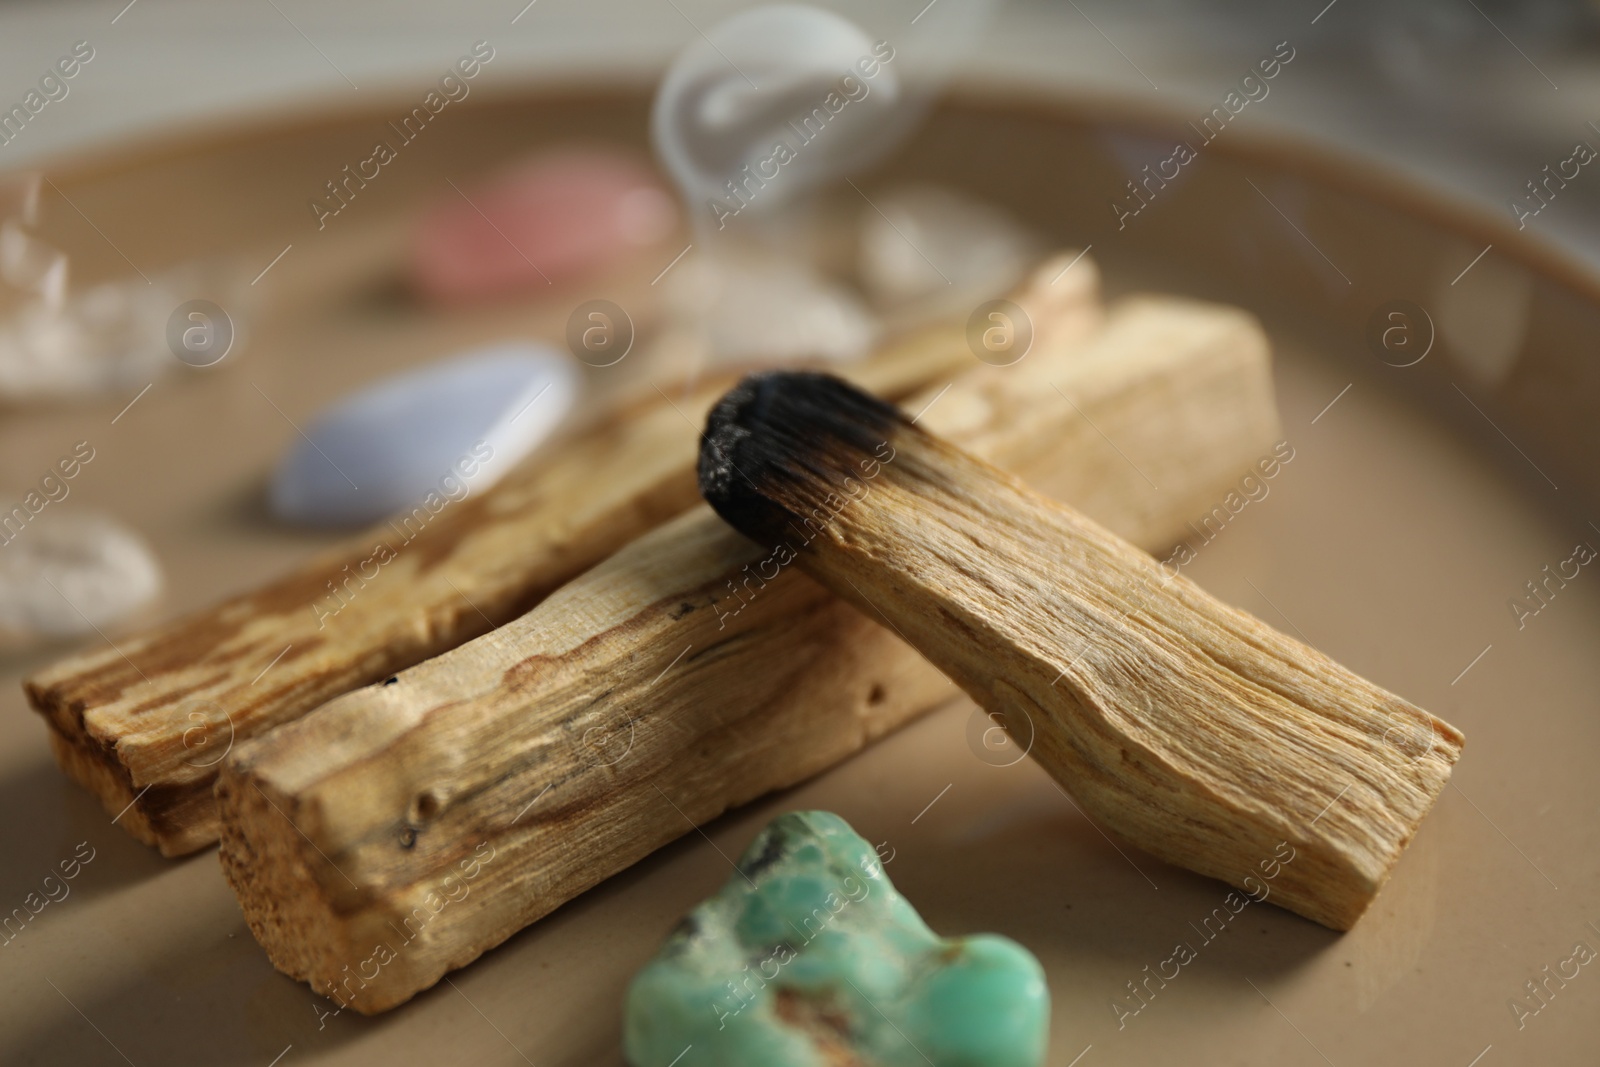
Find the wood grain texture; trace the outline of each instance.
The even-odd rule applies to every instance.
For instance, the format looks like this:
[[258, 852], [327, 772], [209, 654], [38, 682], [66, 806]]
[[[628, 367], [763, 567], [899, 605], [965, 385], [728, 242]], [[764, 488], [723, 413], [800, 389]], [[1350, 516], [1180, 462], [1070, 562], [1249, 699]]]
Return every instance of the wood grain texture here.
[[[641, 537], [510, 624], [379, 684], [348, 694], [234, 751], [217, 784], [223, 823], [222, 864], [254, 933], [278, 968], [358, 1011], [376, 1013], [402, 1002], [586, 889], [730, 808], [818, 773], [919, 714], [960, 695], [950, 682], [889, 630], [833, 596], [793, 566], [781, 566], [702, 506]], [[1059, 336], [1011, 368], [976, 366], [946, 389], [936, 386], [906, 404], [925, 424], [1073, 499], [1083, 500], [1123, 534], [1152, 549], [1170, 543], [1184, 522], [1270, 446], [1277, 431], [1266, 340], [1252, 318], [1229, 308], [1170, 299], [1137, 298], [1113, 307], [1104, 328], [1085, 341]], [[1163, 471], [1159, 490], [1136, 475], [1129, 463]]]
[[[798, 564], [837, 594], [884, 620], [1003, 723], [1095, 818], [1160, 858], [1228, 882], [1334, 929], [1348, 930], [1368, 907], [1447, 782], [1464, 740], [1455, 728], [1201, 589], [1076, 509], [1043, 496], [1017, 478], [834, 379], [812, 374], [778, 374], [750, 380], [717, 407], [706, 436], [702, 488], [720, 514], [755, 538], [795, 543]], [[708, 480], [732, 464], [739, 478]]]
[[[438, 654], [521, 615], [554, 589], [648, 529], [698, 503], [693, 470], [695, 443], [705, 411], [729, 381], [707, 381], [691, 394], [646, 392], [647, 399], [537, 453], [488, 491], [380, 524], [284, 577], [201, 611], [56, 663], [26, 681], [28, 699], [49, 723], [53, 751], [65, 772], [96, 795], [124, 829], [172, 857], [215, 842], [219, 828], [211, 793], [219, 762], [233, 745], [305, 713], [332, 698]], [[960, 322], [929, 327], [898, 339], [842, 373], [877, 393], [897, 397], [974, 363]], [[1039, 317], [1063, 337], [1091, 330], [1101, 317], [1095, 266], [1086, 259], [1049, 292]]]

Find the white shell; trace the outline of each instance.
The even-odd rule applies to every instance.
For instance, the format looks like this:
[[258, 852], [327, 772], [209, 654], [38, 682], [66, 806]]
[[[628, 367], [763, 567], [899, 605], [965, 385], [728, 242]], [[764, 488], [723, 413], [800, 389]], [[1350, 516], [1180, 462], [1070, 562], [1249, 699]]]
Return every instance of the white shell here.
[[[726, 183], [740, 176], [741, 168], [768, 158], [779, 140], [794, 149], [795, 159], [783, 165], [779, 174], [754, 193], [753, 206], [763, 212], [865, 164], [885, 148], [879, 135], [901, 100], [900, 80], [893, 63], [881, 65], [872, 78], [865, 78], [856, 64], [873, 56], [874, 41], [853, 23], [831, 11], [803, 4], [770, 4], [744, 11], [716, 25], [682, 51], [663, 79], [653, 105], [652, 132], [655, 148], [695, 213], [704, 213], [707, 199], [727, 196]], [[856, 84], [847, 103], [829, 117], [816, 137], [806, 141], [791, 123], [821, 107], [847, 74]]]
[[486, 347], [386, 379], [341, 401], [314, 420], [279, 464], [271, 490], [272, 511], [286, 521], [315, 525], [363, 525], [414, 507], [432, 496], [454, 502], [491, 485], [549, 436], [576, 404], [580, 377], [571, 359], [543, 345], [517, 342]]
[[153, 601], [163, 587], [161, 568], [151, 551], [135, 533], [108, 517], [87, 513], [44, 511], [16, 531], [8, 526], [0, 547], [0, 640], [11, 646], [44, 639], [78, 637], [107, 628]]

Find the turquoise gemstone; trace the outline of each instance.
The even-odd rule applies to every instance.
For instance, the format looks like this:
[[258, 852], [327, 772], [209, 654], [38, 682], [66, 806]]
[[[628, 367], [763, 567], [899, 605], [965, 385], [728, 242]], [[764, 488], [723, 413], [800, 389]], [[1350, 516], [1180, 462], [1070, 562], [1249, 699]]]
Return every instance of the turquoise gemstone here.
[[1050, 1001], [1041, 966], [1026, 948], [990, 933], [946, 940], [935, 934], [891, 884], [874, 849], [835, 813], [814, 811], [784, 814], [763, 829], [740, 859], [738, 873], [679, 923], [655, 958], [638, 973], [626, 994], [624, 1048], [633, 1067], [836, 1067], [1037, 1067], [1045, 1061]]

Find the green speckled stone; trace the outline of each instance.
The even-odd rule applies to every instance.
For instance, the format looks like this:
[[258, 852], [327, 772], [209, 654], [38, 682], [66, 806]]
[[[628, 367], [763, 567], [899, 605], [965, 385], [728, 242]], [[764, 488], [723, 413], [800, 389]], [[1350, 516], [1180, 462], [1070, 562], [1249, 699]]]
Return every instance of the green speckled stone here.
[[836, 814], [814, 811], [784, 814], [761, 831], [722, 890], [688, 915], [634, 979], [626, 996], [624, 1048], [633, 1067], [638, 1067], [774, 1067], [1024, 1067], [1044, 1063], [1050, 1002], [1041, 966], [1021, 945], [993, 934], [943, 940], [934, 934], [889, 880], [873, 848]]

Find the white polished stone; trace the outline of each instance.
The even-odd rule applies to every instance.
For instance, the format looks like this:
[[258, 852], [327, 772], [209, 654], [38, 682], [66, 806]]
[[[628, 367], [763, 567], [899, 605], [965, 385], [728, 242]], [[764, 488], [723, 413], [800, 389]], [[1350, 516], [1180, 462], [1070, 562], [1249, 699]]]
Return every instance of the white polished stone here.
[[56, 512], [53, 508], [36, 518], [0, 545], [0, 643], [16, 648], [44, 640], [78, 637], [102, 631], [154, 601], [164, 583], [158, 561], [139, 536], [111, 518], [91, 513]]

